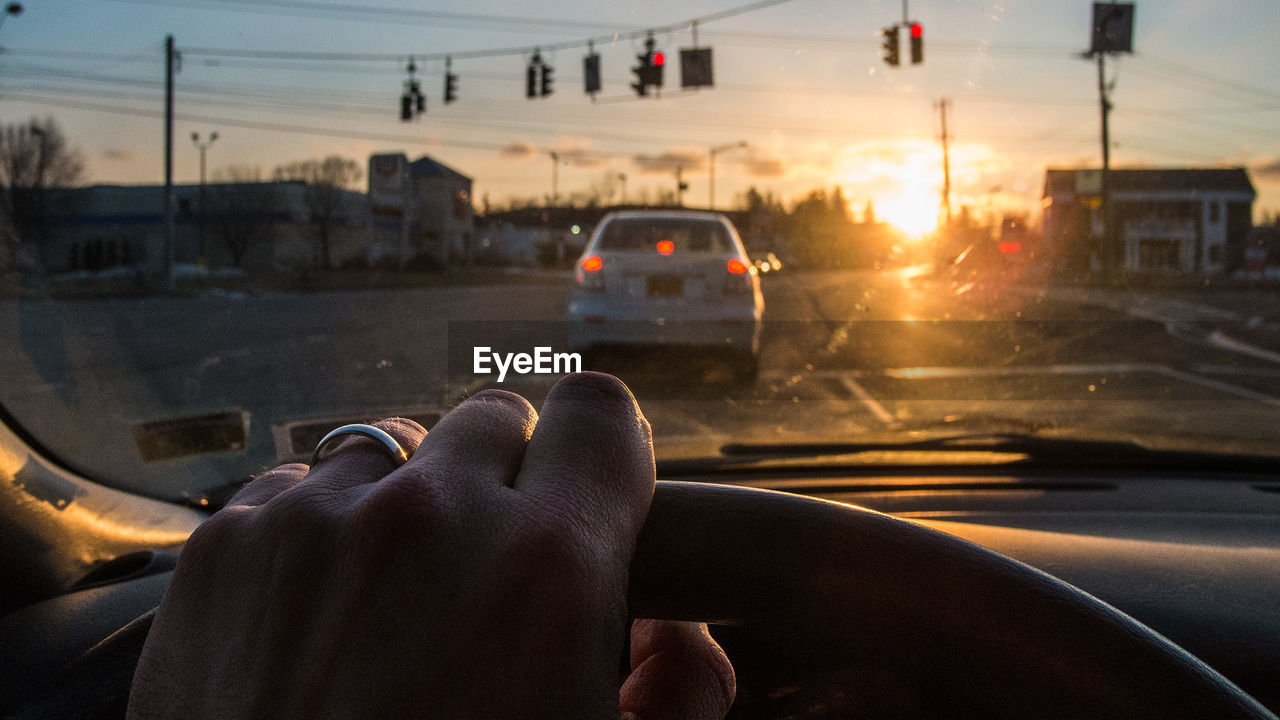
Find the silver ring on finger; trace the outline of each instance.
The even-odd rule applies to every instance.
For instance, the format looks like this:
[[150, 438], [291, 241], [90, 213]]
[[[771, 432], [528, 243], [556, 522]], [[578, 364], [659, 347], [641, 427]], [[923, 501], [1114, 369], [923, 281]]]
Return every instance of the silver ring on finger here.
[[408, 461], [408, 455], [398, 442], [387, 432], [375, 426], [366, 424], [349, 424], [334, 429], [324, 436], [317, 445], [313, 453], [310, 464], [314, 466], [319, 462], [321, 452], [328, 443], [338, 437], [355, 434], [365, 436], [377, 441], [387, 450], [390, 457], [398, 468]]

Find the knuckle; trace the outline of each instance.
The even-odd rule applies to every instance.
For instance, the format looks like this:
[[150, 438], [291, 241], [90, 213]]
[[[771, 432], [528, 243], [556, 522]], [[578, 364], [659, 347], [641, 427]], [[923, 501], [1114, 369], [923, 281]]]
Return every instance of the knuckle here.
[[417, 447], [428, 432], [423, 426], [411, 419], [399, 417], [388, 417], [371, 424], [389, 433], [405, 450], [411, 450]]
[[404, 521], [417, 522], [423, 520], [437, 521], [449, 515], [446, 497], [439, 491], [434, 483], [420, 482], [420, 478], [413, 469], [406, 469], [399, 476], [382, 480], [369, 487], [360, 505], [357, 522], [363, 525], [379, 526], [391, 522]]
[[245, 508], [225, 508], [215, 513], [195, 528], [183, 545], [180, 558], [189, 566], [193, 564], [203, 565], [227, 555], [228, 550], [237, 546], [244, 541], [247, 535], [247, 525], [246, 520], [251, 513]]

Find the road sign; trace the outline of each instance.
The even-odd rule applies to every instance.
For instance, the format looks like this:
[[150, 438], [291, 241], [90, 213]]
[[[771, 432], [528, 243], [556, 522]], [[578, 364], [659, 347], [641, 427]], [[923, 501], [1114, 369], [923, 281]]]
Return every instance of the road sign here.
[[1134, 14], [1134, 3], [1093, 3], [1093, 29], [1090, 53], [1132, 53], [1132, 38]]
[[713, 86], [712, 53], [711, 48], [687, 48], [680, 50], [682, 88], [689, 88]]

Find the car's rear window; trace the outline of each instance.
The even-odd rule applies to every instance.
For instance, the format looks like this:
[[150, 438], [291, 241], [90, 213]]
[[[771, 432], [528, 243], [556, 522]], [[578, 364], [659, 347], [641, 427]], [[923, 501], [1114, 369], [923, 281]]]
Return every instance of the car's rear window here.
[[657, 251], [659, 242], [668, 241], [672, 243], [669, 252], [697, 252], [720, 253], [733, 251], [733, 244], [725, 227], [721, 222], [713, 220], [685, 219], [618, 218], [607, 222], [597, 249], [607, 251]]

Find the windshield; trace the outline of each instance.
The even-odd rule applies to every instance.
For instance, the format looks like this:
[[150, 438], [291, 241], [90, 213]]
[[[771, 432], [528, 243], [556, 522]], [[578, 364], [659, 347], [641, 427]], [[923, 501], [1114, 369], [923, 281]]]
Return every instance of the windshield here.
[[726, 253], [733, 251], [733, 245], [722, 223], [712, 220], [668, 220], [656, 218], [616, 218], [605, 224], [596, 249], [607, 251], [654, 251], [670, 253], [677, 251]]
[[1280, 455], [1280, 143], [1272, 3], [974, 3], [793, 1], [521, 5], [502, 0], [445, 10], [403, 0], [359, 0], [344, 4], [231, 0], [9, 3], [0, 19], [0, 401], [7, 423], [67, 466], [103, 483], [155, 497], [196, 502], [273, 464], [308, 459], [317, 440], [337, 425], [399, 414], [428, 426], [462, 398], [487, 386], [514, 390], [539, 403], [558, 376], [578, 368], [614, 371], [631, 386], [653, 427], [660, 458], [720, 457], [725, 444], [895, 442], [988, 433], [1134, 442], [1147, 448]]

